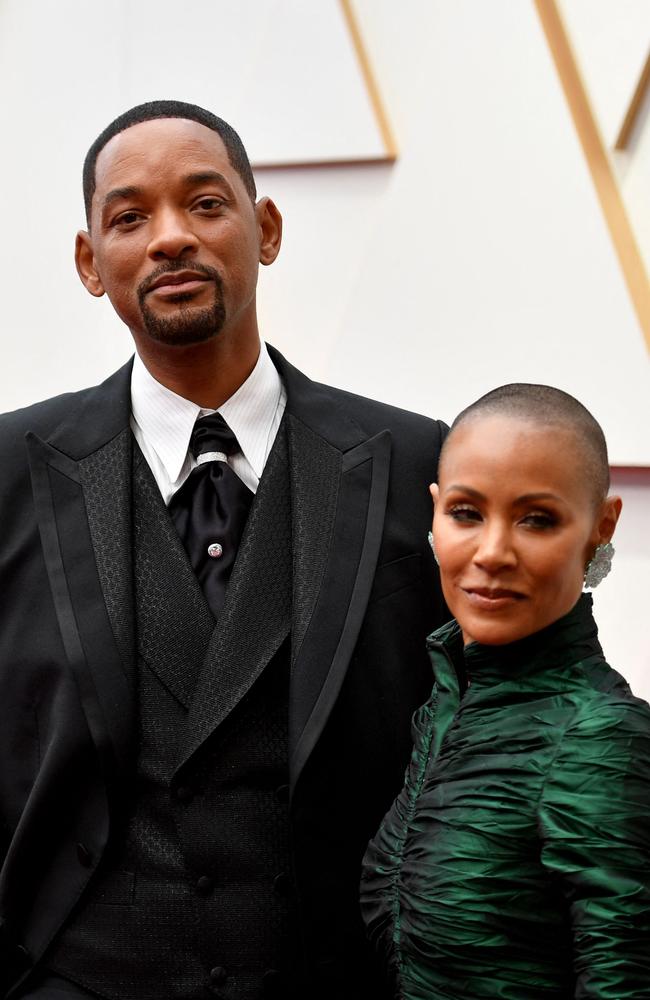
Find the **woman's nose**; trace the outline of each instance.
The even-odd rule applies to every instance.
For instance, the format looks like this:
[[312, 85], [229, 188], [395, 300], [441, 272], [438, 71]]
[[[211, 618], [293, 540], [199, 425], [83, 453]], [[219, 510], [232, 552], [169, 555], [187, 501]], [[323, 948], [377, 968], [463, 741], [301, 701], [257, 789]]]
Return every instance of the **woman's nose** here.
[[474, 563], [486, 571], [493, 573], [504, 567], [511, 567], [516, 564], [517, 558], [511, 533], [507, 525], [495, 524], [484, 524], [473, 559]]

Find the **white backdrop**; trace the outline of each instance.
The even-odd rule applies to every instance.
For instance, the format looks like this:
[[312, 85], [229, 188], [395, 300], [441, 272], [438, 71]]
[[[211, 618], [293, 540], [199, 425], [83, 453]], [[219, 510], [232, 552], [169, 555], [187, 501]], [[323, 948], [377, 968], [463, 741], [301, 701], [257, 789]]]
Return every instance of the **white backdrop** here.
[[[494, 385], [513, 380], [552, 382], [581, 397], [603, 424], [618, 466], [650, 465], [650, 362], [532, 2], [520, 0], [355, 0], [354, 6], [401, 151], [397, 164], [259, 171], [259, 190], [274, 197], [285, 216], [285, 243], [279, 261], [260, 276], [260, 309], [262, 333], [311, 376], [449, 420], [462, 406]], [[1, 409], [100, 380], [130, 354], [130, 341], [105, 300], [95, 301], [82, 290], [71, 263], [74, 232], [84, 222], [79, 178], [85, 149], [111, 117], [134, 102], [152, 98], [123, 67], [123, 45], [161, 73], [170, 65], [178, 81], [191, 66], [192, 91], [159, 94], [200, 101], [222, 114], [241, 84], [234, 69], [217, 101], [213, 77], [220, 50], [265, 20], [267, 0], [250, 0], [243, 6], [198, 0], [191, 6], [192, 27], [168, 38], [161, 50], [143, 17], [127, 17], [150, 0], [48, 4], [29, 0], [0, 0], [0, 76], [3, 155], [0, 159], [0, 286], [3, 290]], [[644, 619], [645, 583], [650, 576], [649, 479], [641, 472], [616, 476], [625, 501], [615, 572], [595, 598], [606, 652], [638, 691], [650, 695], [650, 657]], [[294, 79], [275, 100], [262, 85], [246, 104], [252, 134], [242, 136], [254, 148], [255, 116], [267, 127], [298, 106], [309, 112], [309, 89]], [[229, 9], [211, 59], [191, 40], [204, 7]], [[283, 73], [283, 63], [262, 46], [257, 49], [264, 76]], [[178, 18], [178, 4], [157, 0], [158, 18]], [[336, 52], [313, 71], [338, 76]], [[289, 39], [297, 24], [288, 16], [281, 24]], [[338, 97], [335, 111], [345, 118], [346, 104]]]

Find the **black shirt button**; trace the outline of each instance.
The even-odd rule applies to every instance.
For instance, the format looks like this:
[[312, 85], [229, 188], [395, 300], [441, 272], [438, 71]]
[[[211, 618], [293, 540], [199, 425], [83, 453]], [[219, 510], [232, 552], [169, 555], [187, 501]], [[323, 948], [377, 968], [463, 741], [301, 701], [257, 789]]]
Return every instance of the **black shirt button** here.
[[200, 896], [207, 896], [214, 890], [214, 880], [208, 876], [204, 875], [199, 877], [196, 883], [196, 889]]
[[290, 787], [287, 783], [279, 786], [276, 790], [276, 796], [278, 800], [283, 803], [288, 803], [290, 796]]
[[274, 879], [273, 884], [274, 892], [282, 897], [286, 897], [289, 893], [291, 889], [291, 880], [290, 875], [286, 872], [280, 872]]
[[175, 791], [175, 796], [178, 801], [187, 804], [191, 802], [194, 796], [194, 791], [191, 787], [184, 785], [179, 785]]
[[225, 983], [227, 979], [227, 972], [225, 968], [221, 966], [216, 966], [211, 969], [209, 976], [211, 984], [219, 986]]
[[93, 861], [92, 855], [88, 848], [81, 842], [76, 845], [77, 857], [79, 862], [82, 866], [87, 868], [91, 866]]
[[264, 974], [262, 978], [264, 996], [271, 1000], [278, 999], [284, 995], [284, 976], [279, 970], [273, 969], [269, 969]]

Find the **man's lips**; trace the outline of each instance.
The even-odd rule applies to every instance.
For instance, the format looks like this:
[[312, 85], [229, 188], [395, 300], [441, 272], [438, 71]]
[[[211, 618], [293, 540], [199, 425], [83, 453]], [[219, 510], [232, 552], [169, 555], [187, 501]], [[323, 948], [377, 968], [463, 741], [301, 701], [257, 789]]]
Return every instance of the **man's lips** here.
[[514, 604], [525, 599], [526, 595], [520, 592], [506, 588], [492, 587], [481, 587], [463, 586], [461, 588], [470, 602], [477, 607], [495, 610], [504, 607]]
[[153, 291], [175, 295], [181, 294], [195, 290], [205, 283], [211, 280], [208, 276], [200, 272], [189, 270], [182, 270], [180, 271], [172, 271], [166, 272], [155, 279], [147, 289], [147, 294]]

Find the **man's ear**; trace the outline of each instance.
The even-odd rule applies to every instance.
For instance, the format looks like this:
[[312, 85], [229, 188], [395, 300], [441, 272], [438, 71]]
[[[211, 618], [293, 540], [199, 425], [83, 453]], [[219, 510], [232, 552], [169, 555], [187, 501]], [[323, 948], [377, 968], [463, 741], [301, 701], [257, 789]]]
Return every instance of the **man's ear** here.
[[75, 262], [78, 273], [82, 282], [88, 291], [95, 297], [101, 297], [105, 292], [103, 285], [95, 266], [93, 249], [90, 234], [85, 231], [79, 231], [76, 236], [75, 247]]
[[260, 252], [259, 261], [264, 265], [269, 265], [275, 260], [280, 250], [282, 234], [282, 217], [274, 202], [269, 197], [263, 197], [255, 204], [255, 212], [260, 233]]

